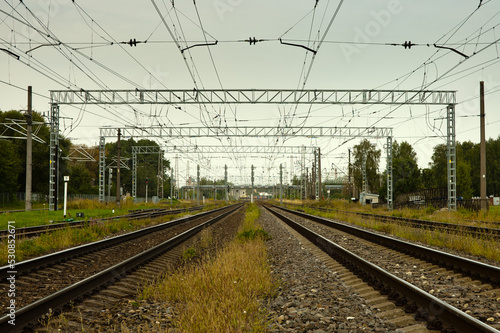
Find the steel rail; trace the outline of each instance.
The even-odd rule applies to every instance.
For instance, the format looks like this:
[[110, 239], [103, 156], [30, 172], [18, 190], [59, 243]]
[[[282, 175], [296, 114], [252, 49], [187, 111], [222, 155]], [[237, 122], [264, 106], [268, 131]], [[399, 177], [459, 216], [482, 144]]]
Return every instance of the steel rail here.
[[[184, 209], [170, 210], [163, 208], [156, 208], [149, 210], [141, 210], [133, 211], [128, 214], [115, 216], [104, 218], [98, 218], [94, 220], [83, 220], [67, 222], [61, 222], [45, 225], [16, 228], [16, 237], [33, 237], [38, 236], [43, 233], [54, 231], [67, 228], [80, 228], [85, 226], [86, 224], [117, 220], [118, 219], [136, 219], [154, 218], [167, 215], [173, 215], [182, 213], [195, 211], [203, 209], [203, 206], [197, 206]], [[9, 233], [8, 229], [2, 229], [0, 232], [0, 240], [8, 237]]]
[[491, 283], [495, 285], [500, 285], [500, 268], [495, 266], [489, 265], [476, 261], [436, 250], [415, 244], [410, 243], [372, 232], [356, 227], [337, 222], [324, 218], [292, 210], [277, 206], [273, 206], [287, 212], [301, 217], [339, 230], [356, 236], [410, 255], [446, 267], [455, 271], [474, 278], [478, 278], [483, 281]]
[[497, 330], [468, 315], [411, 284], [395, 276], [336, 244], [326, 238], [299, 224], [270, 208], [266, 207], [269, 211], [305, 237], [336, 260], [343, 264], [361, 278], [376, 288], [388, 293], [390, 299], [395, 300], [400, 304], [406, 306], [405, 310], [409, 312], [416, 312], [427, 315], [429, 329], [440, 329], [444, 326], [453, 330], [453, 332], [462, 333], [498, 332]]
[[46, 314], [50, 308], [54, 312], [63, 307], [70, 302], [86, 295], [90, 294], [94, 291], [106, 285], [119, 279], [140, 266], [181, 243], [190, 238], [208, 226], [222, 219], [242, 207], [241, 203], [236, 205], [228, 206], [232, 208], [216, 217], [215, 217], [204, 223], [190, 229], [146, 251], [140, 253], [99, 273], [85, 279], [20, 309], [15, 314], [15, 327], [9, 324], [10, 317], [8, 315], [0, 318], [0, 332], [22, 332], [28, 327], [36, 324], [39, 318]]
[[149, 227], [125, 234], [83, 245], [35, 258], [26, 260], [16, 264], [14, 270], [8, 265], [0, 267], [0, 282], [4, 282], [9, 275], [8, 271], [15, 271], [18, 276], [24, 273], [56, 263], [62, 262], [68, 259], [83, 255], [107, 247], [137, 238], [158, 231], [180, 224], [197, 219], [204, 216], [229, 208], [235, 205], [204, 212], [196, 215], [186, 217], [176, 220]]
[[[319, 207], [315, 208], [310, 208], [324, 212], [336, 212], [357, 215], [378, 220], [384, 222], [395, 222], [399, 224], [409, 224], [413, 226], [423, 227], [432, 230], [444, 230], [457, 233], [466, 233], [480, 237], [485, 236], [500, 238], [500, 229], [494, 228], [481, 227], [466, 225], [462, 225], [449, 223], [415, 219], [377, 214], [359, 212], [345, 211], [340, 211], [338, 210]], [[484, 221], [483, 223], [500, 223], [489, 221]]]

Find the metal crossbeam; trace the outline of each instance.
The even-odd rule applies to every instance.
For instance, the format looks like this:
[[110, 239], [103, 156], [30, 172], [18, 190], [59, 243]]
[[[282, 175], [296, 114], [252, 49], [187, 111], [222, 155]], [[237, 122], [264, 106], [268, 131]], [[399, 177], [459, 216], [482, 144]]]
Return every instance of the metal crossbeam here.
[[[11, 123], [0, 123], [0, 128], [4, 126], [6, 127], [0, 134], [0, 139], [21, 139], [25, 140], [27, 136], [27, 123], [16, 119], [10, 119]], [[37, 135], [42, 127], [46, 123], [42, 122], [33, 122], [31, 123], [35, 128], [32, 133], [32, 139], [37, 142], [44, 144], [47, 143]], [[19, 136], [14, 135], [18, 134]]]
[[219, 89], [189, 90], [139, 90], [50, 90], [51, 103], [63, 104], [98, 104], [102, 105], [139, 104], [277, 104], [368, 104], [400, 105], [409, 104], [434, 105], [456, 104], [456, 91], [389, 90], [335, 90], [325, 89], [293, 90], [271, 89], [237, 89], [223, 90]]
[[122, 137], [134, 137], [183, 138], [214, 137], [303, 137], [311, 138], [324, 137], [348, 137], [371, 138], [385, 138], [392, 135], [392, 128], [376, 127], [312, 127], [290, 128], [279, 128], [270, 126], [264, 127], [230, 127], [218, 128], [196, 127], [172, 127], [153, 126], [149, 127], [110, 127], [100, 128], [100, 137], [115, 137], [118, 129], [122, 131]]
[[96, 160], [94, 156], [96, 151], [97, 151], [97, 147], [87, 148], [89, 147], [79, 146], [71, 146], [70, 149], [68, 156], [64, 157], [61, 158], [63, 159], [72, 161], [87, 162], [96, 162]]
[[313, 154], [314, 147], [298, 146], [176, 146], [172, 147], [166, 147], [166, 153], [179, 153], [192, 154], [196, 153], [213, 155], [214, 154], [229, 154], [227, 153], [236, 154], [301, 154], [303, 148], [305, 153]]

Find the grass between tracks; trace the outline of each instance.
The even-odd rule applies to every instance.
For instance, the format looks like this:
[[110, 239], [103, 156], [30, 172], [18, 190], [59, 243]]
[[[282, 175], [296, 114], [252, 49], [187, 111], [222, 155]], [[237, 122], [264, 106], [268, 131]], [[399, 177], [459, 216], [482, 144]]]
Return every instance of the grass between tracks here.
[[[84, 220], [88, 220], [115, 216], [127, 214], [129, 209], [165, 208], [169, 208], [176, 209], [188, 207], [189, 205], [177, 201], [172, 205], [166, 204], [164, 200], [158, 204], [150, 203], [142, 203], [134, 204], [131, 200], [122, 202], [120, 207], [117, 207], [116, 203], [99, 202], [95, 200], [86, 200], [81, 199], [69, 201], [67, 205], [67, 217], [77, 220], [82, 219], [76, 217], [76, 213], [84, 213]], [[8, 221], [15, 221], [16, 228], [43, 225], [53, 223], [59, 223], [63, 221], [63, 209], [56, 211], [50, 211], [46, 208], [38, 207], [42, 210], [25, 212], [9, 212], [0, 214], [0, 229], [7, 229], [7, 225]]]
[[142, 292], [141, 298], [165, 302], [166, 306], [172, 306], [175, 310], [175, 315], [172, 320], [177, 332], [263, 332], [267, 330], [267, 314], [261, 305], [261, 300], [273, 295], [277, 289], [277, 285], [271, 277], [270, 270], [267, 260], [265, 241], [269, 235], [256, 223], [261, 211], [254, 205], [249, 205], [245, 215], [245, 220], [234, 240], [220, 250], [215, 258], [204, 258], [198, 265], [187, 265], [179, 270], [167, 276], [158, 284], [147, 286]]
[[[496, 239], [487, 235], [479, 238], [465, 233], [461, 234], [457, 234], [413, 228], [402, 225], [387, 223], [383, 223], [371, 218], [364, 217], [360, 217], [340, 211], [336, 212], [323, 212], [310, 208], [305, 208], [304, 211], [309, 214], [335, 219], [339, 219], [353, 224], [383, 232], [409, 240], [423, 243], [429, 245], [459, 251], [497, 261], [500, 261], [500, 245]], [[459, 216], [460, 213], [452, 212], [439, 212], [440, 216], [454, 221], [455, 224], [467, 224], [463, 222], [464, 218]], [[404, 215], [399, 210], [396, 214]], [[380, 213], [375, 211], [374, 214]], [[434, 221], [439, 220], [434, 218]]]
[[[88, 220], [86, 226], [82, 228], [68, 228], [43, 234], [38, 237], [28, 238], [16, 237], [16, 262], [18, 263], [24, 260], [83, 244], [96, 241], [120, 232], [128, 232], [136, 230], [146, 226], [162, 223], [193, 213], [184, 213], [176, 215], [167, 215], [163, 217], [152, 219], [133, 220], [123, 219], [112, 221], [100, 222], [96, 220]], [[0, 266], [7, 265], [8, 249], [6, 238], [0, 242]], [[79, 202], [78, 205], [85, 208], [86, 202]], [[208, 207], [204, 210], [213, 209], [216, 207]], [[99, 204], [91, 202], [90, 205], [97, 205]], [[19, 227], [16, 221], [16, 228]], [[138, 208], [133, 206], [130, 208]]]

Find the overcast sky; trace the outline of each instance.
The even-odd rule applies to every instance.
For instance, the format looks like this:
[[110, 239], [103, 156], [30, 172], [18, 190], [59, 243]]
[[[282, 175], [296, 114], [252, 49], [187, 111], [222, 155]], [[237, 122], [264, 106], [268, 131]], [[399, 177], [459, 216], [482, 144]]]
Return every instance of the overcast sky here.
[[[49, 109], [49, 90], [64, 89], [303, 89], [416, 89], [457, 91], [457, 140], [479, 142], [479, 81], [485, 81], [487, 138], [497, 138], [500, 134], [500, 50], [500, 0], [480, 1], [426, 0], [290, 1], [230, 0], [186, 1], [70, 1], [64, 0], [6, 1], [0, 3], [0, 81], [0, 110], [26, 109], [26, 87], [31, 84], [35, 93], [33, 105], [35, 110], [46, 113]], [[99, 128], [106, 126], [155, 125], [178, 126], [266, 126], [297, 127], [306, 126], [393, 127], [396, 141], [407, 141], [415, 147], [421, 168], [428, 166], [434, 145], [445, 142], [445, 106], [408, 106], [398, 107], [357, 105], [313, 106], [243, 105], [183, 106], [181, 111], [173, 106], [100, 107], [88, 105], [84, 107], [61, 106], [61, 132], [78, 143], [95, 146], [99, 139]], [[263, 158], [255, 156], [245, 156], [239, 159], [230, 154], [228, 158], [179, 156], [179, 177], [182, 185], [189, 161], [189, 175], [195, 175], [195, 164], [202, 163], [202, 174], [211, 178], [223, 178], [223, 164], [228, 164], [230, 176], [247, 176], [242, 180], [233, 177], [234, 183], [248, 182], [250, 164], [257, 165], [256, 182], [265, 182], [269, 175], [277, 176], [279, 163], [286, 163], [288, 172], [298, 173], [297, 162], [300, 156]], [[338, 170], [339, 175], [347, 170], [347, 149], [359, 143], [360, 138], [265, 139], [248, 138], [231, 140], [203, 139], [168, 140], [168, 145], [251, 145], [320, 146], [324, 155], [323, 172]], [[381, 169], [385, 169], [385, 139], [373, 140], [382, 151]], [[279, 38], [286, 42], [301, 45], [319, 52], [314, 56], [304, 48], [279, 44]], [[206, 42], [218, 45], [193, 47], [182, 54], [178, 49]], [[252, 45], [244, 41], [254, 37], [262, 41]], [[132, 38], [139, 42], [135, 47], [125, 44]], [[401, 44], [411, 41], [414, 46], [405, 49]], [[434, 44], [456, 50], [435, 48]], [[167, 139], [157, 139], [163, 146]]]

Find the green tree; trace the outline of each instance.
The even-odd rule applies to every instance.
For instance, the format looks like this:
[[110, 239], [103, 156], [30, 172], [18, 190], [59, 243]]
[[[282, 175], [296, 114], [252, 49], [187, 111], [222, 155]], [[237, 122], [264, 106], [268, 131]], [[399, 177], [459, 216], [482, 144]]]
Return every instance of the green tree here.
[[[421, 173], [418, 166], [416, 153], [411, 145], [405, 141], [399, 144], [396, 140], [393, 145], [393, 200], [400, 194], [417, 191], [417, 190], [421, 189], [422, 185]], [[380, 198], [386, 201], [387, 191], [387, 182], [385, 181], [379, 189]], [[387, 172], [384, 170], [383, 179], [387, 179]]]
[[[42, 123], [41, 125], [35, 124], [33, 128], [39, 138], [45, 141], [45, 143], [41, 143], [37, 141], [33, 140], [32, 147], [32, 192], [37, 193], [48, 193], [50, 159], [49, 155], [50, 131], [49, 127], [45, 122], [43, 116], [35, 110], [32, 114], [33, 123]], [[17, 185], [16, 191], [24, 192], [26, 185], [26, 140], [10, 139], [9, 140], [19, 161], [17, 168], [17, 174], [15, 178]], [[21, 111], [12, 110], [12, 111], [0, 112], [0, 122], [4, 123], [8, 122], [12, 119], [24, 122], [26, 121], [25, 115]], [[64, 152], [69, 149], [70, 141], [60, 137], [60, 149]], [[17, 133], [11, 130], [6, 130], [3, 135], [7, 136], [20, 137]], [[60, 159], [60, 170], [64, 170], [67, 162]], [[62, 177], [60, 183], [62, 188]]]
[[367, 157], [367, 161], [366, 165], [367, 171], [368, 189], [371, 193], [379, 189], [380, 177], [378, 173], [381, 151], [377, 149], [375, 144], [370, 143], [366, 138], [359, 144], [354, 146], [354, 160], [351, 166], [354, 179], [354, 183], [361, 193], [362, 189], [362, 176], [363, 156], [366, 155]]
[[[159, 154], [137, 154], [137, 160], [138, 164], [137, 169], [137, 197], [145, 197], [146, 193], [146, 177], [148, 180], [148, 198], [157, 195], [158, 182], [163, 179], [165, 197], [169, 196], [170, 190], [170, 179], [166, 172], [170, 167], [170, 162], [163, 155], [163, 170], [159, 170]], [[124, 193], [132, 190], [132, 146], [152, 146], [157, 147], [159, 146], [155, 141], [144, 139], [137, 141], [131, 138], [127, 140], [121, 140], [120, 144], [121, 148], [120, 154], [122, 161], [128, 160], [127, 164], [131, 170], [120, 168], [120, 184], [124, 189]], [[106, 162], [108, 166], [111, 162], [117, 155], [117, 142], [106, 143]], [[116, 172], [113, 172], [112, 186], [111, 191], [112, 195], [116, 194]]]
[[439, 144], [434, 147], [433, 151], [432, 160], [429, 165], [431, 170], [434, 177], [434, 184], [438, 187], [447, 187], [447, 148], [446, 144]]
[[97, 194], [98, 190], [97, 186], [92, 186], [92, 181], [95, 179], [91, 172], [86, 167], [83, 163], [77, 163], [69, 167], [69, 172], [70, 180], [68, 184], [68, 193], [75, 194]]
[[394, 192], [394, 196], [404, 193], [413, 192], [420, 189], [422, 184], [420, 176], [421, 176], [417, 161], [416, 153], [408, 142], [403, 142], [399, 145], [396, 140], [393, 146], [393, 172]]
[[463, 199], [468, 199], [472, 198], [473, 194], [472, 184], [471, 171], [471, 167], [466, 161], [460, 160], [457, 163], [457, 186], [460, 192], [457, 194], [465, 198]]
[[5, 140], [0, 140], [0, 151], [2, 152], [0, 155], [0, 192], [6, 193], [10, 193], [13, 195], [20, 190], [19, 186], [17, 182], [19, 170], [21, 167], [21, 160], [15, 149], [15, 145], [11, 141]]

